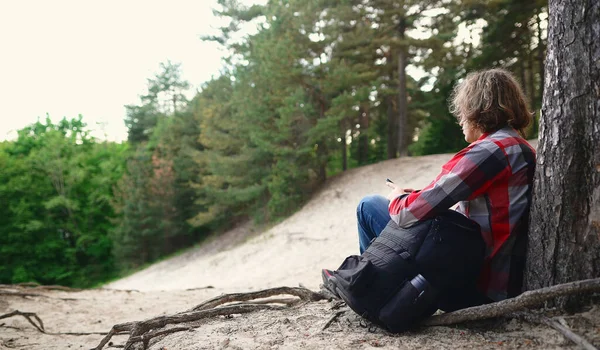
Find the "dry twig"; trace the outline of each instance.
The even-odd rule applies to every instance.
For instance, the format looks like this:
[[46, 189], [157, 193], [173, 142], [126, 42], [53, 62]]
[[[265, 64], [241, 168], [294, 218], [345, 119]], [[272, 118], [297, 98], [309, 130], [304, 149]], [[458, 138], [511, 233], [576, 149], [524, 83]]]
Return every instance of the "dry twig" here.
[[324, 326], [321, 331], [323, 331], [327, 329], [333, 322], [337, 320], [337, 318], [346, 312], [348, 310], [341, 310], [343, 311], [338, 311], [334, 316], [329, 319], [329, 320]]

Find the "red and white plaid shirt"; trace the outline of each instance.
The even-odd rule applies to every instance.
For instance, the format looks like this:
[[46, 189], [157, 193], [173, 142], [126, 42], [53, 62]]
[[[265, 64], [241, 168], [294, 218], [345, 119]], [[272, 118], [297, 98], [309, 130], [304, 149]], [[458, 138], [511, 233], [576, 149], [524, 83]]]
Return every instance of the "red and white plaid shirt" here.
[[442, 167], [441, 173], [424, 189], [392, 200], [389, 205], [390, 216], [399, 226], [408, 227], [420, 220], [427, 219], [459, 203], [457, 210], [479, 224], [487, 248], [485, 264], [478, 282], [479, 288], [491, 299], [497, 301], [520, 293], [525, 250], [524, 245], [527, 233], [528, 217], [535, 166], [536, 151], [512, 128], [506, 127], [495, 132], [483, 134], [480, 138], [458, 153]]

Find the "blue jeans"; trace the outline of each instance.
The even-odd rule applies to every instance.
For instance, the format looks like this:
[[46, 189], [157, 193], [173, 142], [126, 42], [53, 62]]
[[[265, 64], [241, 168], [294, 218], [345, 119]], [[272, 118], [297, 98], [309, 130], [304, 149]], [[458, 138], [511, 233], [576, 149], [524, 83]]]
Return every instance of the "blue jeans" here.
[[391, 218], [388, 209], [389, 200], [382, 196], [378, 195], [371, 195], [363, 198], [359, 203], [357, 209], [357, 213], [358, 229], [360, 254], [362, 254], [368, 247], [373, 239], [379, 236], [390, 220]]

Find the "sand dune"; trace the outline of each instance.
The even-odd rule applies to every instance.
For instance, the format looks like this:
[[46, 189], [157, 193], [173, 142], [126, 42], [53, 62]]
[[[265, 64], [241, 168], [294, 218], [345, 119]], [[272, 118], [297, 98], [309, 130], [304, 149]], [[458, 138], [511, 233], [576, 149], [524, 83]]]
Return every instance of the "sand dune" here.
[[[328, 180], [321, 190], [298, 212], [265, 232], [255, 236], [244, 243], [232, 247], [216, 246], [212, 249], [198, 248], [171, 259], [161, 262], [121, 280], [105, 285], [112, 289], [134, 289], [142, 291], [173, 290], [212, 286], [228, 290], [252, 290], [284, 285], [295, 286], [302, 284], [311, 289], [318, 289], [321, 268], [336, 268], [347, 255], [358, 254], [356, 219], [356, 206], [362, 197], [369, 194], [386, 195], [389, 191], [384, 179], [389, 178], [402, 187], [420, 188], [428, 184], [437, 174], [443, 164], [452, 155], [434, 155], [429, 156], [391, 160], [351, 170]], [[245, 225], [225, 234], [220, 240], [229, 241], [241, 241], [243, 237], [252, 235], [250, 225]]]

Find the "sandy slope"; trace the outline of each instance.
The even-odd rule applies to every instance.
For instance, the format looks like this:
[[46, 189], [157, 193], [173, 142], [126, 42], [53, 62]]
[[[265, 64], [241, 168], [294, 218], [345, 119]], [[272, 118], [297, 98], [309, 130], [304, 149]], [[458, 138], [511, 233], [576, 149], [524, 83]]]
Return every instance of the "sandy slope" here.
[[[4, 286], [0, 287], [0, 315], [15, 310], [34, 312], [43, 319], [48, 332], [107, 332], [114, 324], [171, 314], [188, 309], [209, 298], [225, 293], [244, 292], [278, 286], [296, 286], [300, 284], [317, 291], [322, 267], [336, 268], [347, 255], [357, 253], [355, 208], [360, 198], [368, 194], [386, 194], [388, 190], [384, 183], [386, 176], [405, 187], [422, 188], [436, 175], [442, 164], [452, 155], [435, 155], [426, 157], [392, 160], [352, 170], [329, 180], [317, 194], [297, 213], [263, 233], [253, 232], [251, 225], [243, 225], [204, 245], [108, 285], [106, 289], [71, 292], [35, 290]], [[455, 327], [432, 327], [400, 335], [391, 335], [379, 329], [363, 328], [357, 316], [349, 311], [325, 331], [323, 327], [335, 312], [333, 302], [321, 301], [281, 311], [264, 311], [227, 318], [220, 317], [201, 321], [194, 330], [173, 334], [156, 343], [151, 343], [150, 349], [298, 349], [368, 349], [377, 347], [409, 349], [426, 348], [532, 348], [545, 349], [574, 347], [560, 335], [546, 326], [532, 325], [515, 320], [499, 320]], [[102, 338], [101, 334], [78, 335], [56, 335], [39, 333], [22, 318], [0, 319], [0, 349], [88, 349], [96, 346]], [[600, 346], [600, 310], [593, 308], [588, 311], [564, 318], [571, 328]], [[6, 291], [40, 294], [26, 297], [6, 296]], [[114, 344], [123, 344], [124, 336], [114, 338]]]
[[[336, 268], [346, 256], [358, 253], [355, 209], [362, 196], [370, 194], [387, 194], [389, 190], [384, 183], [388, 177], [399, 185], [414, 188], [422, 188], [438, 174], [441, 164], [452, 155], [433, 155], [424, 157], [393, 160], [351, 170], [329, 180], [317, 194], [299, 211], [276, 226], [240, 245], [214, 253], [193, 251], [155, 265], [105, 287], [115, 289], [136, 289], [141, 291], [172, 290], [208, 286], [213, 286], [224, 289], [244, 291], [284, 285], [295, 286], [302, 284], [311, 289], [318, 289], [321, 268]], [[244, 235], [238, 231], [249, 230], [247, 226], [236, 230], [235, 236]]]

